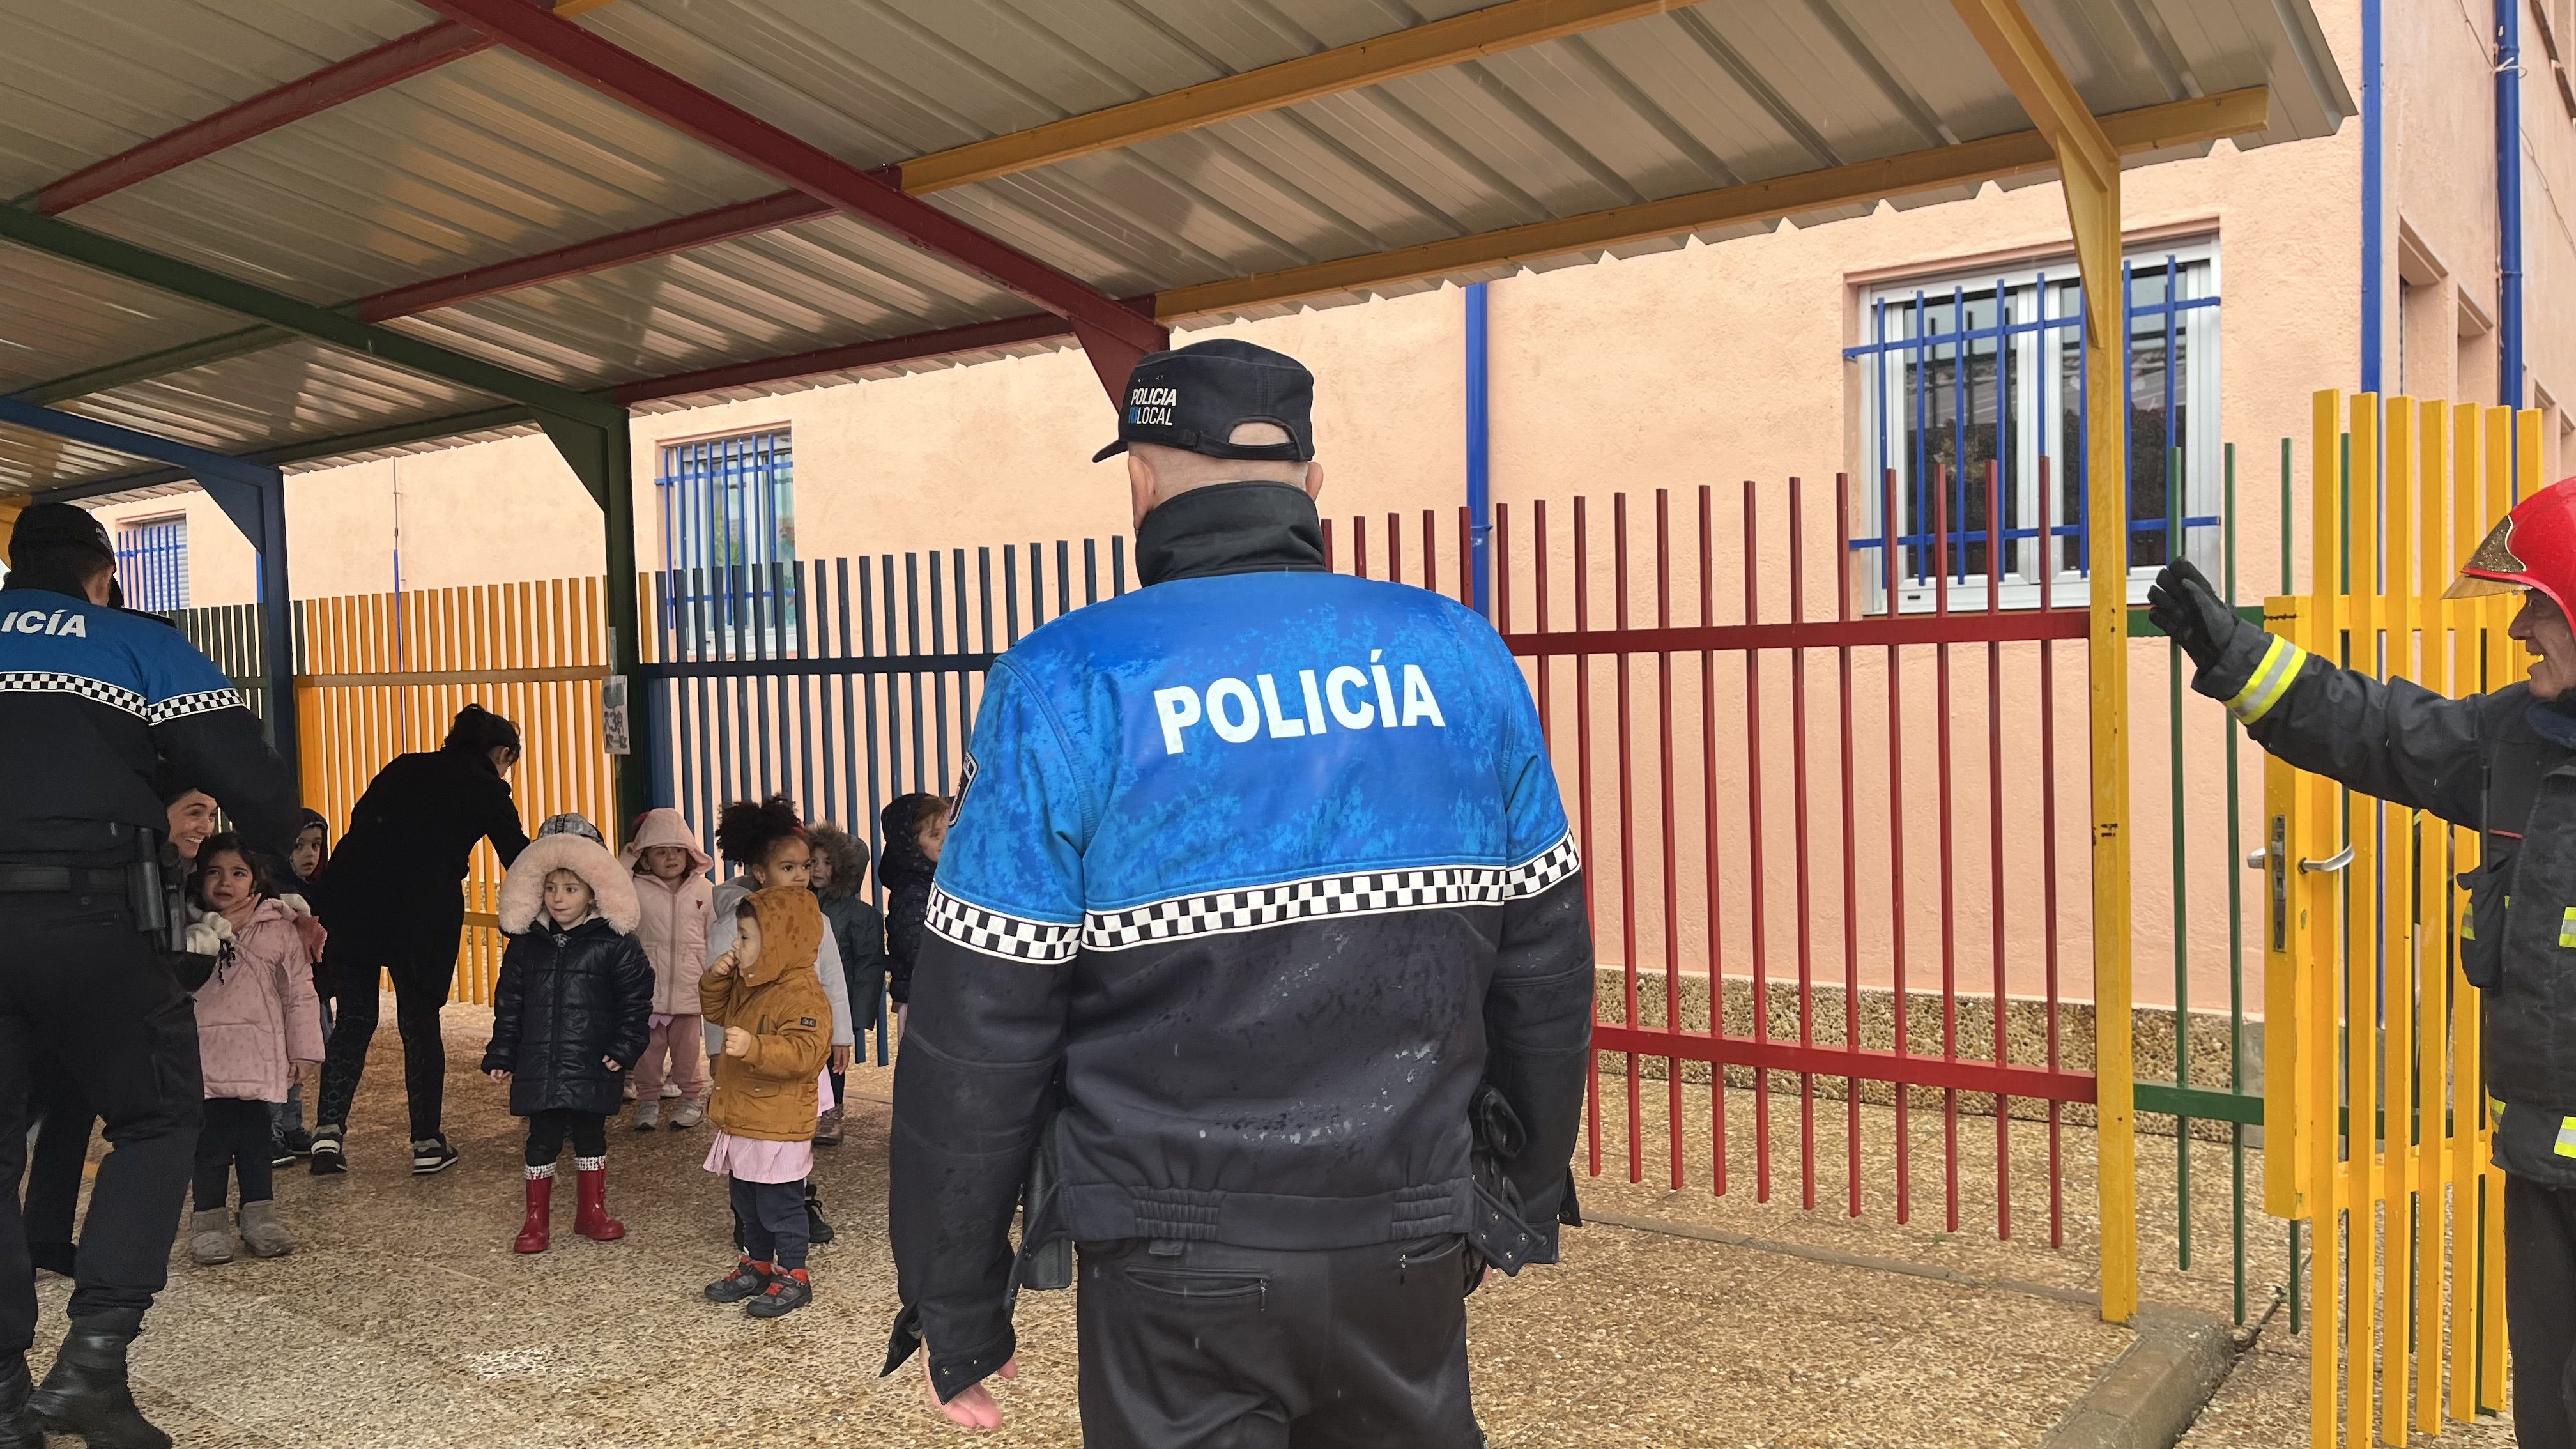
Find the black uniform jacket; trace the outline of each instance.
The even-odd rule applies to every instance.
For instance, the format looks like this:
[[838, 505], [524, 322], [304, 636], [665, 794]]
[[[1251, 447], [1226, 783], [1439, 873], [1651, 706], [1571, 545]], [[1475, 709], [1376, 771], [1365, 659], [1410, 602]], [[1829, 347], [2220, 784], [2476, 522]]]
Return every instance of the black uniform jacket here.
[[2279, 758], [2365, 793], [2481, 833], [2481, 855], [2457, 876], [2469, 900], [2458, 930], [2463, 973], [2485, 996], [2483, 1052], [2487, 1091], [2503, 1108], [2495, 1138], [2495, 1161], [2509, 1173], [2550, 1184], [2576, 1187], [2576, 712], [2576, 700], [2537, 702], [2518, 680], [2489, 692], [2451, 700], [2403, 679], [2386, 682], [2328, 663], [2245, 622], [2195, 681], [2195, 690], [2228, 702], [2255, 741]]
[[214, 796], [249, 845], [285, 856], [298, 825], [296, 786], [229, 679], [176, 630], [157, 620], [38, 588], [0, 588], [0, 759], [0, 861], [110, 865], [137, 860], [137, 832], [165, 832], [168, 818], [156, 780], [174, 780]]

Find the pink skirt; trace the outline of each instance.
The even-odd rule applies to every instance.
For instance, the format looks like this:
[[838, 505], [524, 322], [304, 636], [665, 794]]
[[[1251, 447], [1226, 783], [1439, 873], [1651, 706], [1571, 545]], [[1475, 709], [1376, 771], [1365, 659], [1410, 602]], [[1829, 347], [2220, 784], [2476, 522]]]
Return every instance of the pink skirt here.
[[[810, 1138], [793, 1141], [778, 1141], [740, 1137], [718, 1130], [703, 1168], [708, 1172], [760, 1183], [799, 1182], [812, 1175], [813, 1153]], [[834, 1103], [827, 1071], [818, 1080], [818, 1110], [829, 1110]]]

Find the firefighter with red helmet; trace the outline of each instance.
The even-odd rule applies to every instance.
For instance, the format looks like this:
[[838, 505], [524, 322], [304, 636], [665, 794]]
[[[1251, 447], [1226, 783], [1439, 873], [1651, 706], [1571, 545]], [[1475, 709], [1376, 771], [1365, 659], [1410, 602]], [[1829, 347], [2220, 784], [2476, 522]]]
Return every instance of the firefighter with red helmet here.
[[2165, 567], [2150, 594], [2151, 616], [2194, 660], [2194, 690], [2225, 702], [2258, 744], [2277, 757], [2363, 792], [2482, 833], [2478, 864], [2458, 877], [2469, 898], [2459, 941], [2464, 974], [2484, 995], [2486, 1086], [2497, 1113], [2493, 1158], [2504, 1173], [2507, 1304], [2517, 1437], [2525, 1448], [2576, 1449], [2576, 642], [2568, 605], [2576, 599], [2576, 477], [2527, 497], [2480, 544], [2445, 597], [2521, 592], [2524, 600], [2508, 631], [2531, 656], [2527, 680], [2461, 699], [2446, 698], [2401, 678], [2383, 682], [2317, 657], [2237, 616], [2188, 561]]

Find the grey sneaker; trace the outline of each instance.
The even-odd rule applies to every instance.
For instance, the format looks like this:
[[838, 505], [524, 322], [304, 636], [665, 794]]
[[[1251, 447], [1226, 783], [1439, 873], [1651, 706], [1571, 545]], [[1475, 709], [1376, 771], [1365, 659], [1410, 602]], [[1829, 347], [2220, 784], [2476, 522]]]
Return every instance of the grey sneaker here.
[[293, 1236], [278, 1219], [274, 1200], [245, 1203], [240, 1212], [240, 1231], [243, 1242], [254, 1257], [271, 1258], [284, 1256], [294, 1251], [297, 1245]]
[[650, 1132], [657, 1129], [659, 1116], [659, 1101], [647, 1101], [638, 1109], [634, 1124], [634, 1130], [641, 1132]]
[[415, 1176], [433, 1175], [455, 1165], [459, 1156], [443, 1137], [428, 1138], [412, 1142], [412, 1171]]
[[668, 1099], [681, 1097], [683, 1093], [676, 1081], [665, 1080], [659, 1090], [659, 1096], [664, 1099]]
[[669, 1124], [671, 1130], [681, 1130], [693, 1127], [704, 1120], [705, 1104], [700, 1098], [685, 1098], [676, 1109]]
[[191, 1256], [196, 1265], [207, 1266], [227, 1264], [234, 1259], [234, 1235], [229, 1214], [222, 1208], [197, 1211], [192, 1218]]

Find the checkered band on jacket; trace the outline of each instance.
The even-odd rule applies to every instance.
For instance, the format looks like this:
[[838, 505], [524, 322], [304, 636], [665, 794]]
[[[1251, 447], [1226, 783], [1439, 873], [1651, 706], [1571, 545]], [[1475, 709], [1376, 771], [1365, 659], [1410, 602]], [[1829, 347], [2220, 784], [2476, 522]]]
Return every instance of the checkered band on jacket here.
[[1344, 873], [1181, 896], [1114, 911], [1090, 911], [1080, 926], [1030, 921], [974, 905], [938, 890], [933, 894], [928, 925], [945, 939], [989, 955], [1048, 963], [1070, 961], [1079, 949], [1104, 952], [1207, 935], [1243, 932], [1310, 919], [1468, 906], [1499, 906], [1543, 893], [1579, 870], [1579, 852], [1570, 832], [1541, 855], [1512, 866], [1462, 865]]

